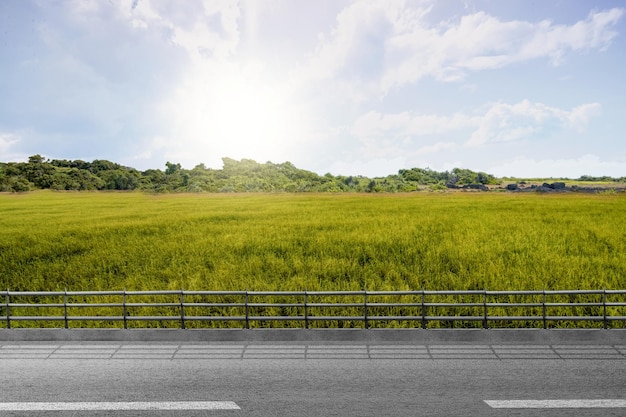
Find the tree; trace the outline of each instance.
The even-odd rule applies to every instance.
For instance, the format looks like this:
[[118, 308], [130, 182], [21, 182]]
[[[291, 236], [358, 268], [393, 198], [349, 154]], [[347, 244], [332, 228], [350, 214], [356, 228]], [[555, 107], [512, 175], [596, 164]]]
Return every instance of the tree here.
[[177, 163], [175, 164], [168, 161], [166, 163], [167, 169], [165, 170], [165, 174], [168, 175], [172, 175], [181, 170], [181, 164]]
[[154, 191], [158, 191], [162, 190], [166, 181], [165, 175], [162, 170], [156, 169], [149, 169], [142, 172], [141, 176], [141, 180], [142, 188], [149, 189]]
[[37, 154], [29, 157], [29, 159], [28, 163], [31, 164], [41, 164], [44, 162], [44, 158], [41, 155]]
[[55, 167], [44, 161], [42, 155], [34, 155], [29, 157], [29, 162], [22, 165], [22, 171], [28, 181], [34, 184], [38, 188], [50, 188], [52, 181], [52, 177], [55, 172]]
[[110, 162], [112, 161], [102, 160], [94, 160], [91, 164], [89, 169], [90, 169], [92, 173], [97, 174], [102, 171], [116, 170], [122, 168], [122, 166], [116, 163]]
[[98, 176], [104, 181], [105, 188], [111, 190], [132, 190], [136, 189], [139, 182], [139, 176], [138, 172], [134, 170], [117, 169], [115, 170], [101, 171]]

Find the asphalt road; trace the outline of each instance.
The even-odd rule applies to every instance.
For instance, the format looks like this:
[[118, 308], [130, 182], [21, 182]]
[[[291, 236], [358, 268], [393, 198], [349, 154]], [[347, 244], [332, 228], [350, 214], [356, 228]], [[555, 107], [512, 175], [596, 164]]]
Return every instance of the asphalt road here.
[[538, 345], [422, 345], [341, 343], [325, 344], [244, 344], [64, 343], [0, 342], [0, 405], [51, 402], [55, 403], [154, 402], [159, 405], [174, 402], [227, 401], [235, 403], [239, 409], [229, 410], [28, 411], [0, 410], [0, 416], [76, 416], [80, 415], [163, 416], [538, 416], [626, 416], [626, 408], [609, 408], [499, 409], [490, 407], [485, 400], [626, 399], [626, 346], [579, 345], [548, 346]]

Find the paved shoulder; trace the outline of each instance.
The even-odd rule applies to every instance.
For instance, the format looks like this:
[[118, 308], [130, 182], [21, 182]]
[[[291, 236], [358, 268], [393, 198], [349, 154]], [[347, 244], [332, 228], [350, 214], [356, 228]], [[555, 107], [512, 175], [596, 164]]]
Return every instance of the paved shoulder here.
[[626, 345], [488, 345], [440, 344], [434, 345], [387, 343], [366, 344], [352, 343], [190, 343], [119, 343], [113, 342], [91, 343], [57, 343], [5, 342], [0, 345], [0, 359], [159, 359], [163, 360], [208, 359], [231, 359], [235, 360], [256, 359], [299, 359], [303, 360], [324, 359], [404, 359], [427, 360], [450, 359], [478, 359], [495, 360], [518, 359], [593, 359], [626, 360]]

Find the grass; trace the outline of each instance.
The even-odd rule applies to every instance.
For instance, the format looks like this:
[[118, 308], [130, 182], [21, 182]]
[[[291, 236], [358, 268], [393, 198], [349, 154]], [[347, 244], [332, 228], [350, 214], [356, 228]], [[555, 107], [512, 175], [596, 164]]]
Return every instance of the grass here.
[[167, 289], [206, 290], [416, 290], [479, 289], [500, 290], [584, 289], [626, 289], [626, 194], [600, 194], [417, 193], [388, 195], [320, 194], [221, 194], [153, 195], [137, 193], [62, 193], [45, 191], [25, 194], [0, 194], [0, 288], [16, 291], [142, 290]]
[[0, 196], [0, 287], [15, 290], [108, 290], [187, 289], [210, 290], [346, 290], [465, 289], [529, 289], [624, 288], [626, 276], [626, 195], [560, 195], [463, 194], [345, 195], [151, 195], [135, 193], [37, 193]]

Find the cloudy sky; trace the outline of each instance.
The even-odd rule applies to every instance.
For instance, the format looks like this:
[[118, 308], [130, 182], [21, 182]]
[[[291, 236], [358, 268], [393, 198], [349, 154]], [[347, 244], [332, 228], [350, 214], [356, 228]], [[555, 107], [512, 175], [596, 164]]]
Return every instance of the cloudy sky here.
[[626, 176], [626, 4], [621, 0], [371, 0], [355, 1], [329, 0], [185, 0], [4, 0], [0, 2], [0, 161], [23, 161], [35, 153], [51, 159], [106, 159], [139, 169], [164, 168], [167, 160], [189, 169], [203, 162], [207, 167], [222, 168], [221, 157], [278, 162], [288, 161], [319, 174], [385, 176], [404, 168], [427, 167], [440, 171], [460, 167], [502, 176], [551, 177], [590, 175]]

